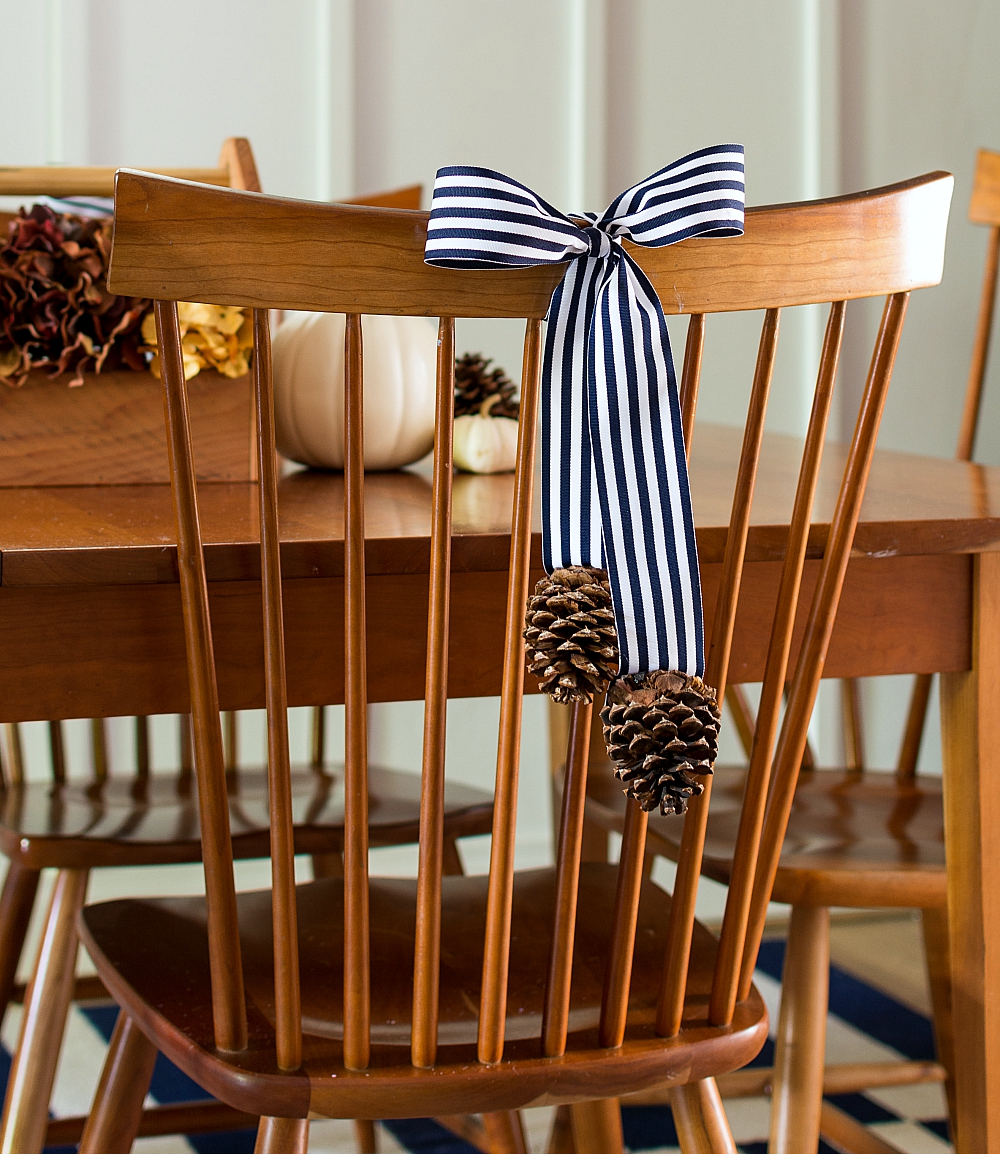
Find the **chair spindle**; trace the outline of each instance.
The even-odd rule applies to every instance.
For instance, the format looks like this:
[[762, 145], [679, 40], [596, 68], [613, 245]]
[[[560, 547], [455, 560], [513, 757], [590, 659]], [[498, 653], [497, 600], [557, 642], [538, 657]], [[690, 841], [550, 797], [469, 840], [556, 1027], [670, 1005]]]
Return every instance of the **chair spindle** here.
[[61, 721], [56, 720], [48, 723], [52, 777], [55, 784], [63, 784], [66, 780], [66, 772], [63, 730]]
[[528, 596], [536, 429], [539, 403], [542, 341], [540, 319], [527, 320], [522, 369], [522, 386], [511, 531], [511, 545], [498, 749], [478, 1039], [478, 1060], [485, 1064], [499, 1063], [503, 1054], [507, 993], [518, 779], [524, 669], [523, 620]]
[[896, 771], [897, 777], [903, 780], [912, 780], [916, 775], [917, 764], [933, 682], [933, 674], [917, 674], [914, 681]]
[[730, 710], [730, 714], [745, 755], [749, 760], [752, 749], [756, 720], [748, 699], [742, 686], [737, 684], [729, 684], [726, 689], [725, 700]]
[[439, 325], [436, 376], [436, 402], [424, 718], [414, 976], [411, 1057], [415, 1067], [433, 1066], [437, 1049], [440, 966], [441, 889], [443, 869], [443, 829], [450, 605], [451, 543], [455, 352], [455, 318], [440, 318]]
[[[276, 1052], [279, 1069], [298, 1070], [302, 1060], [301, 1008], [294, 864], [294, 841], [289, 749], [277, 487], [277, 460], [275, 440], [269, 320], [267, 310], [255, 308], [253, 312], [254, 353], [252, 375], [255, 401], [260, 508], [265, 694], [267, 718], [268, 774], [274, 963]], [[235, 760], [235, 712], [224, 716], [231, 731], [228, 752]]]
[[154, 307], [162, 367], [169, 463], [177, 528], [178, 570], [187, 628], [185, 634], [190, 687], [204, 863], [215, 1040], [219, 1050], [240, 1051], [247, 1047], [247, 1027], [220, 719], [204, 557], [201, 543], [195, 474], [177, 308], [176, 303], [157, 300]]
[[605, 974], [599, 1032], [599, 1045], [609, 1048], [619, 1047], [624, 1039], [641, 884], [645, 876], [645, 850], [648, 816], [631, 796], [626, 804], [615, 900], [609, 945], [609, 954]]
[[136, 716], [134, 720], [135, 724], [135, 739], [136, 773], [139, 778], [148, 778], [150, 771], [150, 747], [149, 716]]
[[701, 372], [706, 328], [706, 315], [697, 313], [690, 316], [686, 338], [685, 351], [679, 395], [685, 446], [688, 459], [690, 457]]
[[3, 723], [0, 733], [2, 744], [0, 761], [3, 771], [5, 785], [17, 785], [23, 783], [23, 759], [19, 728], [16, 723]]
[[[626, 806], [608, 962], [605, 974], [599, 1034], [601, 1045], [618, 1047], [624, 1038], [639, 897], [646, 868], [645, 846], [648, 817], [630, 797]], [[685, 455], [690, 459], [704, 345], [705, 314], [692, 314], [689, 322], [679, 398], [685, 439]]]
[[886, 301], [846, 466], [784, 716], [774, 760], [772, 788], [766, 810], [745, 941], [738, 999], [748, 995], [792, 801], [811, 717], [836, 614], [864, 492], [909, 296], [906, 292], [890, 295]]
[[[762, 327], [725, 550], [706, 667], [706, 679], [722, 701], [724, 697], [754, 491], [779, 334], [780, 309], [767, 309]], [[663, 974], [657, 1009], [656, 1032], [662, 1036], [675, 1037], [681, 1026], [699, 877], [711, 796], [712, 776], [705, 779], [703, 793], [691, 801], [684, 825], [674, 887]]]
[[310, 742], [310, 767], [317, 770], [324, 765], [326, 726], [326, 714], [324, 706], [314, 706], [311, 711]]
[[981, 397], [985, 382], [1000, 265], [1000, 227], [994, 226], [990, 231], [981, 297], [971, 363], [956, 454], [957, 459], [967, 461], [972, 459], [981, 410]]
[[223, 731], [224, 765], [227, 773], [235, 773], [238, 768], [239, 751], [238, 734], [238, 720], [236, 711], [224, 711], [223, 716]]
[[108, 761], [106, 720], [102, 718], [91, 718], [90, 723], [92, 766], [94, 780], [99, 783], [104, 782], [108, 775]]
[[545, 1057], [561, 1057], [565, 1052], [568, 1029], [573, 952], [580, 867], [582, 852], [593, 703], [576, 702], [573, 706], [568, 743], [557, 856], [554, 926], [542, 1019], [542, 1052]]
[[368, 784], [364, 486], [363, 363], [361, 315], [346, 315], [344, 414], [345, 442], [344, 462], [345, 682], [346, 729], [345, 750], [344, 910], [344, 1063], [348, 1069], [366, 1069], [370, 1052], [370, 958], [368, 869]]
[[845, 757], [844, 762], [846, 770], [858, 774], [862, 774], [865, 767], [864, 737], [862, 725], [862, 711], [859, 679], [851, 678], [840, 681], [842, 724]]
[[179, 762], [181, 781], [193, 774], [194, 764], [192, 721], [190, 714], [180, 714], [178, 720]]
[[777, 734], [814, 503], [842, 341], [845, 310], [845, 301], [831, 304], [794, 501], [757, 718], [754, 726], [749, 768], [739, 826], [709, 1010], [709, 1021], [717, 1025], [730, 1023], [734, 1012], [747, 917], [771, 771], [774, 744]]

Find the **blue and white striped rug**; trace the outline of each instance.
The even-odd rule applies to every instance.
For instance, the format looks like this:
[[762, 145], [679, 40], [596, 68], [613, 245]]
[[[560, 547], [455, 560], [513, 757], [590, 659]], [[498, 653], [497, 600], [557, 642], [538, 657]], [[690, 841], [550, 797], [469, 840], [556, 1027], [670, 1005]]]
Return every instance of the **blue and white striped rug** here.
[[[835, 968], [831, 972], [828, 1061], [881, 1061], [901, 1057], [916, 1060], [933, 1059], [934, 1051], [931, 1023], [927, 1018], [848, 973]], [[949, 1150], [943, 1091], [938, 1084], [894, 1088], [835, 1097], [831, 1101], [905, 1154], [945, 1154]], [[117, 1011], [113, 1005], [73, 1008], [53, 1105], [59, 1115], [84, 1113], [102, 1064], [104, 1047], [111, 1033]], [[473, 1154], [475, 1149], [428, 1120], [384, 1123], [380, 1136], [381, 1152], [412, 1151], [422, 1154]], [[675, 1152], [677, 1139], [669, 1108], [625, 1108], [623, 1118], [626, 1145], [630, 1151]], [[138, 1154], [253, 1154], [254, 1131], [189, 1137], [143, 1139], [135, 1146]], [[726, 1103], [737, 1144], [748, 1154], [762, 1154], [766, 1148], [768, 1105], [764, 1099], [745, 1099]], [[206, 1097], [186, 1075], [161, 1057], [158, 1061], [151, 1088], [152, 1099], [163, 1104]], [[775, 1021], [784, 942], [766, 941], [760, 955], [757, 982]], [[351, 1123], [325, 1122], [313, 1124], [309, 1150], [315, 1154], [353, 1154], [355, 1148]], [[526, 1128], [535, 1154], [544, 1151], [552, 1110], [526, 1111]], [[9, 1013], [3, 1033], [7, 1043], [16, 1035], [17, 1009]], [[754, 1064], [769, 1065], [774, 1058], [771, 1041]], [[6, 1049], [0, 1052], [0, 1075], [6, 1080], [10, 1057]], [[49, 1148], [49, 1154], [71, 1154], [75, 1147]], [[822, 1144], [824, 1154], [833, 1149]]]

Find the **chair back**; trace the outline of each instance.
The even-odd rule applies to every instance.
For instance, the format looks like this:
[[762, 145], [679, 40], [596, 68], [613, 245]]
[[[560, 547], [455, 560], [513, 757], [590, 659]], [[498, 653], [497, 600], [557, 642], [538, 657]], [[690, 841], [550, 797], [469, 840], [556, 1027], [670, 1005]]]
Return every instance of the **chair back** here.
[[[81, 197], [111, 197], [114, 193], [115, 167], [46, 165], [42, 166], [0, 166], [0, 196], [46, 195], [56, 198]], [[245, 138], [230, 137], [222, 145], [217, 168], [157, 168], [153, 172], [216, 186], [260, 191], [260, 184], [250, 142]]]
[[[971, 359], [955, 456], [957, 460], [970, 461], [973, 455], [980, 420], [994, 316], [1000, 259], [1000, 153], [980, 148], [978, 152], [968, 216], [972, 223], [985, 225], [990, 229]], [[897, 777], [909, 782], [915, 777], [932, 687], [933, 674], [917, 674], [913, 685], [897, 762]]]
[[978, 154], [969, 209], [969, 221], [987, 226], [990, 230], [971, 361], [956, 456], [960, 460], [971, 460], [978, 426], [987, 367], [1000, 262], [1000, 153], [980, 148]]
[[[115, 167], [91, 167], [49, 166], [0, 166], [0, 196], [111, 197], [114, 193]], [[159, 174], [215, 186], [259, 192], [261, 187], [250, 142], [245, 138], [230, 137], [223, 142], [217, 168], [159, 168], [151, 170]], [[23, 747], [18, 723], [3, 723], [0, 727], [0, 783], [21, 784], [25, 778]], [[422, 184], [352, 198], [345, 203], [419, 210], [422, 194]], [[94, 780], [99, 783], [108, 777], [109, 761], [106, 719], [94, 718], [90, 720], [90, 752]], [[65, 742], [62, 721], [49, 722], [51, 773], [56, 785], [66, 780]], [[140, 779], [148, 776], [150, 766], [150, 734], [148, 717], [136, 717], [134, 739], [136, 773]], [[323, 762], [325, 722], [324, 707], [313, 707], [310, 725], [310, 764], [317, 769]], [[238, 765], [237, 722], [234, 712], [223, 715], [227, 767], [232, 770]], [[191, 773], [190, 728], [187, 717], [179, 718], [181, 777]], [[0, 212], [0, 229], [5, 228], [15, 215]]]
[[[154, 298], [159, 333], [203, 837], [215, 1037], [220, 1049], [239, 1052], [248, 1042], [212, 634], [176, 303], [185, 300], [253, 306], [265, 687], [268, 720], [276, 1054], [281, 1069], [299, 1069], [302, 1053], [271, 363], [268, 309], [303, 309], [345, 313], [344, 655], [346, 721], [344, 870], [343, 1057], [348, 1070], [371, 1067], [367, 794], [365, 543], [362, 313], [439, 317], [420, 834], [410, 1060], [416, 1068], [434, 1066], [438, 1047], [442, 868], [442, 818], [448, 673], [455, 317], [525, 318], [520, 424], [512, 505], [493, 830], [482, 947], [477, 1058], [488, 1066], [503, 1060], [506, 1025], [524, 657], [521, 635], [529, 590], [534, 462], [540, 386], [543, 320], [563, 266], [485, 272], [444, 270], [423, 264], [428, 214], [284, 200], [121, 170], [116, 183], [116, 231], [109, 276], [111, 291]], [[709, 645], [707, 680], [724, 692], [751, 508], [782, 308], [832, 301], [789, 534], [753, 753], [738, 860], [713, 991], [712, 1022], [732, 1019], [744, 948], [754, 951], [760, 899], [766, 904], [770, 855], [783, 834], [782, 800], [799, 767], [910, 290], [939, 282], [952, 178], [939, 173], [886, 189], [839, 199], [748, 211], [745, 236], [735, 240], [691, 240], [660, 250], [628, 247], [659, 293], [665, 312], [690, 314], [680, 395], [686, 438], [692, 438], [707, 313], [752, 309], [765, 313]], [[780, 717], [810, 520], [848, 298], [877, 295], [887, 300], [784, 718]], [[557, 861], [557, 891], [538, 1057], [559, 1057], [567, 1045], [590, 706], [579, 706], [574, 720]], [[613, 1052], [625, 1035], [647, 815], [630, 801], [608, 942], [597, 1048]], [[710, 789], [706, 788], [686, 818], [655, 1029], [663, 1038], [678, 1034], [685, 994], [696, 890]], [[773, 805], [764, 812], [774, 761]]]
[[[112, 197], [116, 168], [95, 166], [49, 166], [0, 166], [0, 196]], [[232, 137], [224, 140], [216, 168], [163, 168], [154, 171], [206, 184], [260, 192], [260, 184], [250, 142], [245, 138]], [[3, 723], [0, 733], [0, 779], [7, 784], [21, 784], [24, 779], [24, 760], [20, 730], [17, 723]], [[95, 718], [90, 721], [90, 743], [93, 775], [96, 782], [106, 780], [108, 769], [108, 744], [105, 719]], [[51, 721], [49, 725], [51, 768], [53, 780], [57, 785], [65, 781], [66, 773], [64, 732], [61, 721]], [[138, 777], [146, 777], [149, 770], [149, 718], [137, 717], [135, 721], [135, 758]], [[15, 214], [0, 212], [0, 229], [5, 229]]]

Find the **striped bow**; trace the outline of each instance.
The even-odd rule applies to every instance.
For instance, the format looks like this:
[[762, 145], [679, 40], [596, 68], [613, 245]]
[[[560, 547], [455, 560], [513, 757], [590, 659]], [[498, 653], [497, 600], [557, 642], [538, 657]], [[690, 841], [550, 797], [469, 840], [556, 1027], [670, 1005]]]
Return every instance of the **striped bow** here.
[[659, 299], [644, 273], [620, 243], [623, 237], [646, 247], [661, 247], [695, 236], [735, 236], [744, 230], [744, 170], [742, 145], [718, 145], [687, 155], [619, 195], [602, 215], [565, 216], [517, 181], [489, 169], [463, 166], [440, 168], [436, 177], [425, 251], [426, 263], [449, 268], [491, 269], [571, 262], [549, 305], [542, 379], [542, 464], [543, 558], [546, 571], [578, 565], [607, 570], [612, 593], [622, 675], [671, 669], [699, 676], [704, 672], [704, 640], [700, 583], [678, 395], [666, 325]]

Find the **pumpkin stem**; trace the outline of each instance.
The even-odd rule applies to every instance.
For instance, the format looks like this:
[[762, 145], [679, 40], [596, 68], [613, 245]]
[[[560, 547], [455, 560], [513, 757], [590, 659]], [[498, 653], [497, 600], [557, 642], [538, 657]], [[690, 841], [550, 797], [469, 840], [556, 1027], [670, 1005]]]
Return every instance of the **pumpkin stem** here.
[[497, 393], [487, 397], [480, 406], [478, 414], [482, 417], [490, 417], [490, 410], [495, 404], [503, 399], [501, 394]]

